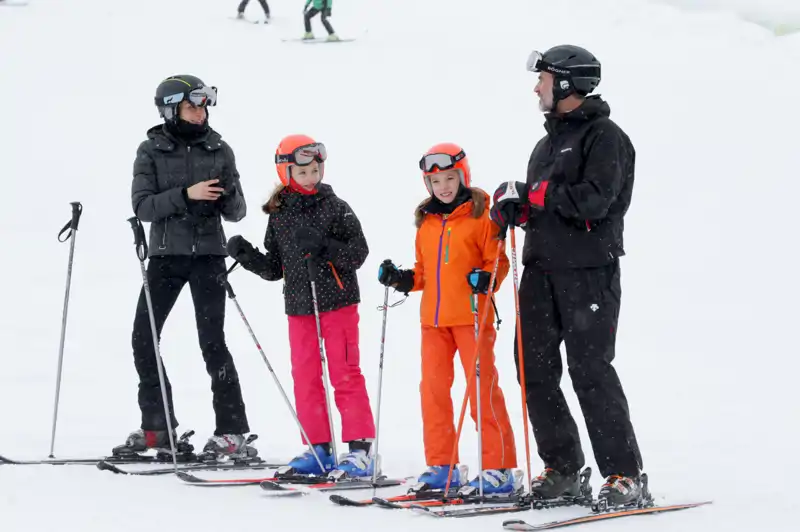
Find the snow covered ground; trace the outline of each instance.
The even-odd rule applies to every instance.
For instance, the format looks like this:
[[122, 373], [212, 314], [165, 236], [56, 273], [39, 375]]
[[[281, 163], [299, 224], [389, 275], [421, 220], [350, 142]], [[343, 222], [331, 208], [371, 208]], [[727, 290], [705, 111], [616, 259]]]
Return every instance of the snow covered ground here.
[[[75, 200], [84, 203], [84, 213], [76, 245], [56, 455], [102, 455], [137, 427], [136, 377], [130, 352], [130, 330], [141, 279], [128, 224], [132, 160], [146, 129], [159, 120], [151, 95], [165, 75], [190, 72], [219, 87], [220, 101], [210, 120], [235, 149], [250, 214], [225, 230], [260, 243], [267, 219], [259, 210], [277, 180], [271, 158], [280, 137], [303, 131], [328, 144], [330, 156], [325, 179], [351, 204], [364, 225], [372, 253], [362, 271], [362, 363], [372, 399], [376, 399], [382, 288], [374, 279], [378, 263], [389, 256], [405, 266], [413, 262], [413, 208], [426, 193], [416, 165], [420, 155], [436, 141], [459, 141], [470, 156], [475, 184], [491, 191], [504, 179], [523, 179], [529, 152], [544, 130], [525, 63], [529, 51], [567, 42], [589, 47], [604, 63], [601, 91], [637, 148], [637, 182], [626, 226], [627, 257], [623, 258], [623, 301], [616, 366], [625, 385], [652, 490], [660, 503], [713, 499], [715, 505], [682, 513], [597, 524], [596, 528], [661, 531], [791, 531], [800, 422], [795, 378], [800, 367], [796, 338], [800, 285], [797, 274], [798, 106], [790, 99], [800, 81], [798, 35], [776, 38], [772, 32], [724, 13], [704, 15], [638, 0], [573, 0], [570, 8], [548, 1], [407, 0], [402, 2], [336, 0], [332, 22], [340, 35], [359, 38], [350, 44], [311, 46], [280, 41], [301, 34], [301, 1], [272, 0], [275, 23], [267, 27], [231, 21], [237, 2], [198, 0], [111, 2], [96, 0], [32, 0], [28, 8], [0, 9], [0, 99], [4, 104], [0, 144], [5, 201], [0, 212], [2, 303], [0, 307], [0, 453], [25, 459], [47, 455], [68, 249], [55, 239]], [[256, 487], [201, 491], [172, 478], [122, 478], [88, 467], [0, 466], [0, 530], [134, 531], [143, 528], [210, 530], [256, 526], [275, 529], [500, 530], [501, 516], [446, 523], [404, 513], [334, 507], [323, 496], [269, 501]], [[389, 312], [381, 448], [388, 475], [416, 475], [424, 469], [418, 394], [419, 364], [418, 295]], [[225, 331], [239, 370], [250, 420], [263, 456], [288, 458], [302, 449], [295, 426], [232, 305]], [[198, 348], [190, 297], [184, 293], [166, 325], [162, 345], [182, 429], [195, 428], [197, 446], [214, 430], [209, 387]], [[280, 286], [241, 271], [231, 278], [240, 302], [285, 387], [290, 390], [288, 343]], [[509, 282], [497, 298], [503, 323], [497, 345], [498, 367], [516, 432], [520, 466], [525, 464], [520, 397], [513, 370], [513, 297]], [[476, 438], [469, 422], [462, 438], [462, 460], [476, 469]], [[538, 523], [581, 512], [566, 509], [521, 516]], [[452, 393], [458, 408], [464, 387], [460, 376]], [[254, 18], [260, 9], [254, 1], [247, 11]], [[595, 466], [585, 434], [588, 465]]]

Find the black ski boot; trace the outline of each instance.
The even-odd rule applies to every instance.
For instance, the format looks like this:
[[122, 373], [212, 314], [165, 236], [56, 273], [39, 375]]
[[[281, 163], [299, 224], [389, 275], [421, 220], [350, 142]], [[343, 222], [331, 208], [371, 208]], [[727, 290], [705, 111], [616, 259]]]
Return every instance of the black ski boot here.
[[591, 468], [586, 467], [583, 472], [564, 475], [551, 468], [547, 468], [531, 482], [531, 502], [536, 509], [550, 508], [575, 505], [588, 506], [592, 505], [592, 491], [589, 481], [591, 474]]
[[647, 475], [643, 474], [639, 477], [630, 477], [619, 475], [612, 475], [607, 478], [600, 491], [596, 502], [593, 507], [594, 512], [602, 512], [622, 508], [630, 508], [635, 507], [644, 508], [653, 504], [653, 499], [649, 491], [647, 484]]
[[253, 442], [258, 437], [255, 433], [246, 438], [243, 434], [225, 434], [212, 436], [205, 445], [202, 453], [198, 455], [198, 459], [205, 462], [220, 461], [227, 461], [229, 460], [247, 462], [252, 461], [261, 461], [257, 457], [258, 453], [257, 449], [249, 444]]
[[[167, 430], [146, 431], [139, 429], [129, 434], [124, 444], [117, 446], [112, 449], [112, 455], [116, 457], [133, 457], [151, 449], [155, 450], [159, 459], [171, 460], [171, 448], [169, 434]], [[194, 432], [190, 431], [178, 438], [173, 431], [173, 439], [175, 442], [178, 459], [184, 461], [190, 461], [194, 459], [193, 446], [187, 441]]]

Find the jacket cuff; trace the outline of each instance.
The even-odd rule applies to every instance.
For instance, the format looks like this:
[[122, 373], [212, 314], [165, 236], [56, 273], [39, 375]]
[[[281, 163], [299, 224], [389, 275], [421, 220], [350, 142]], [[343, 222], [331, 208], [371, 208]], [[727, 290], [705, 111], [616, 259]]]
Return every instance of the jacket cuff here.
[[549, 185], [549, 181], [544, 181], [542, 182], [534, 183], [531, 187], [528, 196], [529, 203], [537, 209], [544, 209], [545, 207], [546, 192]]

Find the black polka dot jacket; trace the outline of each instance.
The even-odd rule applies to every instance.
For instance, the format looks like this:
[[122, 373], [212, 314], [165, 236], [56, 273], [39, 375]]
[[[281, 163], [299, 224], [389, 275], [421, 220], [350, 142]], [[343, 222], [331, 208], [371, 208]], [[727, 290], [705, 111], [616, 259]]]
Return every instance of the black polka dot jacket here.
[[268, 281], [284, 279], [285, 311], [287, 315], [310, 315], [314, 313], [308, 267], [305, 259], [294, 239], [294, 230], [299, 227], [311, 227], [320, 231], [327, 238], [327, 245], [321, 255], [315, 259], [316, 271], [315, 285], [319, 312], [331, 311], [360, 302], [360, 294], [356, 272], [363, 264], [370, 252], [359, 220], [349, 205], [335, 194], [329, 185], [321, 184], [316, 195], [303, 195], [286, 188], [281, 192], [280, 209], [270, 214], [264, 241], [265, 255], [256, 259], [247, 268]]

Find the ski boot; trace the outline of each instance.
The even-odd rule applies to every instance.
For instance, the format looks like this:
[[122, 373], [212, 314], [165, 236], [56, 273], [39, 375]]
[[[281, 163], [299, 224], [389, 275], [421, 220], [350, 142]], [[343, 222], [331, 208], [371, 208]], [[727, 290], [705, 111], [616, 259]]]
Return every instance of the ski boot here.
[[244, 19], [244, 12], [241, 11], [237, 11], [237, 13], [236, 18], [240, 20]]
[[466, 485], [462, 486], [458, 492], [459, 496], [476, 496], [480, 495], [480, 490], [481, 478], [483, 481], [483, 494], [488, 496], [520, 494], [524, 491], [523, 484], [523, 474], [521, 470], [507, 469], [491, 469], [483, 471], [481, 475], [470, 482]]
[[302, 40], [314, 40], [314, 36], [313, 32], [307, 32], [303, 34]]
[[551, 468], [546, 468], [541, 474], [532, 480], [530, 497], [534, 509], [540, 509], [574, 505], [587, 506], [592, 505], [592, 491], [589, 482], [591, 474], [591, 468], [585, 468], [583, 472], [564, 475]]
[[247, 438], [242, 434], [224, 434], [212, 436], [207, 442], [198, 458], [199, 460], [204, 462], [237, 461], [248, 462], [257, 460], [258, 451], [250, 445], [259, 436], [252, 434]]
[[[408, 493], [416, 493], [424, 491], [439, 491], [444, 492], [450, 472], [450, 465], [441, 465], [439, 466], [431, 466], [421, 475], [417, 478], [417, 483], [408, 490]], [[463, 485], [463, 479], [468, 478], [468, 468], [465, 464], [452, 470], [450, 482], [450, 492], [456, 493]]]
[[[314, 446], [314, 450], [315, 454], [308, 450], [292, 459], [287, 465], [279, 468], [275, 472], [275, 476], [284, 478], [294, 476], [314, 476], [325, 475], [331, 472], [336, 466], [336, 461], [329, 446], [319, 444]], [[320, 469], [320, 462], [321, 462], [323, 469]]]
[[624, 508], [643, 508], [652, 506], [654, 502], [648, 487], [647, 475], [643, 474], [639, 477], [628, 477], [620, 475], [610, 475], [599, 491], [597, 500], [592, 507], [595, 513]]
[[[140, 454], [151, 449], [155, 450], [157, 460], [171, 461], [171, 446], [168, 430], [145, 430], [139, 429], [129, 434], [124, 444], [116, 446], [111, 450], [114, 457], [135, 459], [144, 457]], [[195, 431], [188, 431], [178, 438], [173, 430], [173, 438], [176, 448], [176, 456], [179, 461], [191, 461], [196, 460], [193, 445], [188, 441]]]
[[330, 34], [329, 34], [326, 40], [329, 42], [336, 42], [340, 40], [340, 38], [334, 33]]
[[369, 455], [368, 451], [361, 449], [355, 449], [345, 454], [341, 455], [339, 462], [335, 469], [328, 474], [328, 478], [332, 480], [340, 480], [346, 478], [371, 478], [375, 471], [375, 465], [377, 461], [378, 476], [380, 476], [381, 471], [379, 458], [375, 459]]

